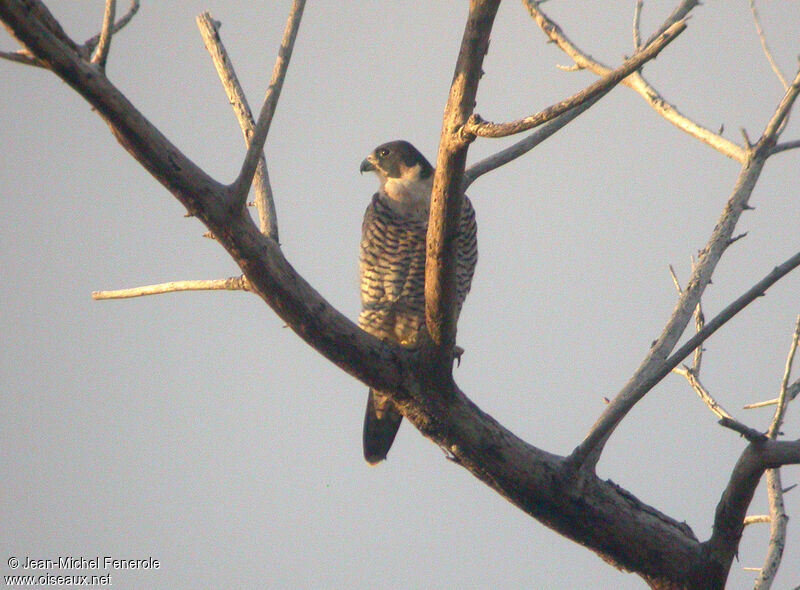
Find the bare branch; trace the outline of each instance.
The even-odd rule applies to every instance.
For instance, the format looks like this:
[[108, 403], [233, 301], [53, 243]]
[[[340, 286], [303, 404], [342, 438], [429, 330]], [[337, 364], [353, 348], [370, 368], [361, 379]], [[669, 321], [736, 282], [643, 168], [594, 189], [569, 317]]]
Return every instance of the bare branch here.
[[37, 67], [47, 68], [46, 64], [32, 56], [29, 53], [26, 49], [22, 49], [15, 52], [0, 52], [0, 58], [25, 65]]
[[723, 416], [718, 422], [719, 425], [732, 430], [738, 433], [752, 443], [757, 442], [761, 442], [767, 439], [765, 434], [745, 425], [737, 420]]
[[101, 69], [105, 69], [107, 59], [113, 34], [113, 27], [115, 18], [116, 6], [116, 0], [106, 0], [102, 27], [99, 41], [96, 49], [91, 59], [91, 62], [98, 65]]
[[637, 52], [642, 46], [641, 37], [640, 22], [643, 5], [643, 0], [636, 0], [634, 9], [633, 24], [633, 38], [634, 48]]
[[450, 379], [456, 333], [456, 244], [459, 231], [463, 198], [462, 183], [469, 144], [469, 139], [459, 132], [472, 114], [485, 55], [488, 50], [490, 34], [500, 0], [472, 0], [456, 64], [455, 71], [444, 113], [435, 175], [433, 183], [426, 249], [425, 287], [426, 323], [433, 345], [430, 356], [439, 371]]
[[[132, 0], [128, 10], [113, 26], [110, 33], [116, 34], [130, 22], [138, 11], [140, 6], [139, 0]], [[87, 54], [94, 51], [101, 39], [102, 33], [99, 33], [86, 41], [82, 46]]]
[[789, 84], [780, 68], [775, 60], [773, 55], [768, 45], [766, 37], [761, 24], [759, 15], [756, 6], [755, 0], [750, 0], [749, 3], [752, 14], [755, 27], [764, 53], [773, 71], [778, 78], [785, 90], [788, 89]]
[[[625, 79], [622, 84], [631, 88], [643, 97], [654, 110], [675, 126], [710, 146], [726, 156], [740, 162], [746, 161], [746, 151], [736, 144], [724, 138], [719, 134], [699, 125], [678, 111], [676, 107], [668, 102], [637, 72]], [[524, 0], [529, 12], [546, 35], [582, 68], [588, 69], [600, 76], [608, 74], [610, 69], [581, 50], [565, 35], [558, 25], [541, 10], [540, 3], [534, 0]], [[675, 23], [685, 18], [699, 2], [684, 0], [666, 20], [652, 38], [656, 37]]]
[[748, 516], [744, 519], [744, 525], [746, 526], [754, 524], [768, 523], [771, 522], [771, 517], [768, 515], [754, 515]]
[[800, 91], [800, 67], [791, 84], [786, 91], [781, 101], [772, 117], [766, 127], [758, 143], [758, 148], [764, 150], [768, 153], [773, 149], [787, 121], [793, 105]]
[[769, 438], [776, 438], [782, 425], [784, 416], [790, 400], [789, 393], [789, 381], [791, 374], [792, 366], [797, 350], [800, 337], [800, 316], [798, 316], [796, 322], [783, 376], [776, 410], [768, 431]]
[[219, 290], [234, 290], [251, 291], [250, 285], [244, 275], [225, 279], [176, 281], [164, 283], [117, 290], [96, 291], [92, 292], [92, 299], [97, 300], [120, 299], [184, 291]]
[[[0, 58], [26, 65], [48, 69], [48, 65], [37, 58], [31, 55], [27, 49], [22, 49], [16, 52], [0, 52]], [[127, 13], [114, 24], [111, 33], [115, 34], [130, 22], [139, 9], [139, 0], [132, 0], [131, 5]], [[86, 41], [83, 45], [79, 46], [75, 45], [76, 50], [80, 55], [89, 56], [97, 46], [101, 38], [101, 32]], [[56, 21], [54, 26], [59, 25]]]
[[769, 501], [770, 514], [769, 518], [770, 524], [770, 538], [766, 559], [754, 586], [754, 590], [769, 590], [774, 580], [781, 562], [786, 540], [786, 533], [788, 518], [785, 511], [780, 473], [780, 469], [769, 469], [766, 473], [766, 482]]
[[409, 388], [409, 368], [413, 363], [414, 355], [400, 346], [384, 342], [366, 333], [327, 302], [286, 260], [276, 243], [262, 235], [244, 207], [232, 209], [229, 205], [229, 188], [215, 180], [188, 158], [142, 115], [110, 81], [76, 52], [64, 51], [63, 43], [39, 20], [31, 16], [30, 6], [39, 6], [38, 0], [0, 0], [0, 19], [31, 52], [48, 64], [52, 71], [84, 97], [107, 123], [117, 140], [154, 178], [162, 184], [197, 218], [205, 224], [246, 275], [253, 291], [263, 298], [296, 333], [332, 362], [369, 386], [385, 391], [407, 392]]
[[793, 140], [793, 141], [781, 143], [774, 146], [770, 151], [770, 155], [789, 150], [800, 148], [800, 140]]
[[299, 28], [306, 0], [294, 0], [288, 18], [280, 48], [277, 56], [272, 75], [257, 122], [238, 177], [231, 186], [231, 197], [233, 205], [244, 207], [260, 157], [263, 152], [264, 146], [287, 72], [294, 44]]
[[598, 95], [573, 108], [538, 128], [526, 137], [510, 146], [472, 165], [465, 171], [462, 188], [464, 192], [479, 177], [498, 168], [528, 152], [564, 127], [600, 100], [603, 95]]
[[701, 399], [719, 419], [719, 424], [726, 428], [731, 429], [739, 433], [750, 441], [762, 440], [766, 438], [765, 434], [750, 427], [737, 420], [719, 404], [703, 385], [700, 380], [698, 375], [692, 368], [684, 367], [675, 369], [672, 371], [684, 377]]
[[776, 468], [783, 465], [800, 463], [800, 441], [776, 441], [768, 439], [762, 442], [752, 442], [746, 447], [735, 466], [727, 486], [717, 506], [711, 537], [704, 545], [711, 559], [727, 568], [736, 554], [744, 525], [746, 512], [763, 473], [768, 469]]
[[[792, 384], [787, 387], [787, 392], [786, 399], [790, 401], [794, 400], [800, 393], [800, 379], [796, 379]], [[743, 406], [743, 409], [755, 409], [779, 404], [780, 399], [778, 398], [768, 400], [749, 404]]]
[[[743, 166], [733, 192], [705, 248], [701, 251], [687, 286], [675, 307], [663, 331], [629, 381], [606, 408], [585, 439], [573, 452], [569, 459], [577, 466], [586, 463], [586, 469], [593, 468], [607, 438], [633, 406], [659, 381], [684, 359], [685, 354], [673, 363], [665, 359], [677, 343], [694, 311], [718, 263], [729, 244], [730, 238], [751, 194], [766, 159], [764, 156], [750, 158]], [[699, 334], [708, 333], [710, 324], [688, 341], [697, 343], [685, 353], [689, 354], [705, 340]], [[791, 261], [800, 265], [800, 252]], [[753, 299], [761, 294], [762, 290], [752, 294]]]
[[[244, 135], [246, 146], [250, 146], [255, 126], [250, 108], [219, 34], [218, 25], [206, 11], [197, 17], [197, 24], [206, 47], [212, 58], [215, 68]], [[264, 151], [261, 150], [254, 178], [255, 202], [259, 217], [259, 223], [262, 232], [279, 244], [279, 236], [277, 216]]]
[[663, 32], [675, 23], [686, 19], [694, 8], [701, 4], [699, 0], [682, 0], [679, 4], [656, 31], [650, 37], [645, 44], [649, 44], [654, 39], [661, 35]]
[[654, 58], [687, 27], [684, 21], [676, 23], [650, 44], [627, 60], [618, 68], [606, 74], [599, 80], [574, 95], [535, 114], [513, 122], [499, 124], [485, 121], [477, 114], [472, 115], [462, 130], [467, 135], [496, 138], [511, 135], [529, 130], [553, 119], [563, 113], [595, 97], [604, 95], [625, 78], [638, 69], [648, 61]]

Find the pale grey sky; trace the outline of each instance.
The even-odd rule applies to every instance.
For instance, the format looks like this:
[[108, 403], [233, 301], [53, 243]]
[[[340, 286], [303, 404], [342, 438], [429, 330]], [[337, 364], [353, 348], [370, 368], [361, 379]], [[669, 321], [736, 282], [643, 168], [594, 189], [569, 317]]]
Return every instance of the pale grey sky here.
[[[0, 385], [2, 389], [0, 551], [5, 575], [8, 557], [105, 556], [159, 559], [161, 570], [113, 574], [116, 588], [643, 588], [644, 584], [538, 524], [454, 464], [406, 423], [385, 463], [369, 469], [361, 457], [361, 427], [366, 389], [305, 345], [256, 297], [240, 293], [185, 293], [123, 301], [93, 302], [90, 291], [190, 278], [219, 278], [238, 274], [234, 264], [175, 200], [128, 156], [85, 102], [51, 73], [0, 61], [0, 140], [4, 155], [0, 173], [0, 265], [4, 279], [0, 294]], [[620, 88], [536, 151], [475, 183], [469, 192], [478, 214], [480, 261], [459, 327], [459, 343], [467, 350], [455, 379], [474, 401], [521, 437], [554, 453], [568, 453], [632, 372], [668, 318], [675, 296], [667, 264], [685, 281], [693, 254], [705, 244], [735, 181], [737, 165], [673, 128], [628, 90]], [[309, 1], [267, 148], [284, 250], [291, 263], [334, 305], [354, 319], [358, 312], [357, 255], [361, 216], [375, 188], [375, 178], [358, 175], [358, 164], [374, 146], [389, 139], [406, 138], [434, 161], [442, 112], [466, 13], [466, 2], [351, 2]], [[223, 23], [222, 36], [252, 105], [261, 103], [290, 2], [243, 3], [223, 0], [144, 2], [136, 20], [113, 40], [108, 76], [179, 148], [223, 182], [233, 179], [243, 154], [242, 138], [193, 22], [204, 9]], [[744, 443], [716, 421], [681, 379], [672, 375], [639, 404], [610, 441], [599, 472], [707, 538], [715, 506]], [[696, 10], [686, 32], [645, 69], [646, 77], [687, 115], [739, 142], [741, 127], [757, 137], [783, 93], [759, 46], [746, 1], [708, 3]], [[743, 412], [742, 404], [776, 396], [800, 300], [800, 274], [785, 279], [707, 342], [702, 380], [726, 408], [755, 427], [765, 428], [771, 411]], [[505, 2], [499, 11], [476, 110], [492, 121], [517, 118], [555, 102], [594, 80], [589, 73], [564, 73], [554, 66], [570, 62], [546, 40], [519, 2]], [[771, 159], [739, 228], [749, 234], [726, 254], [703, 301], [709, 317], [799, 249], [798, 151]], [[632, 1], [552, 2], [546, 7], [572, 39], [596, 57], [612, 65], [631, 52]], [[800, 1], [760, 2], [764, 26], [779, 64], [791, 76], [800, 50]], [[99, 28], [103, 2], [47, 2], [72, 37], [83, 41]], [[748, 527], [728, 586], [747, 588], [763, 558], [769, 526]], [[778, 588], [800, 585], [800, 492], [788, 494], [789, 539]], [[677, 2], [646, 1], [642, 24], [646, 37]], [[472, 162], [506, 144], [479, 139], [470, 151]], [[796, 403], [783, 430], [795, 439], [800, 431]], [[798, 482], [800, 468], [784, 469], [784, 485]], [[765, 495], [759, 490], [751, 512], [766, 511]], [[783, 137], [800, 138], [797, 114]], [[17, 47], [4, 35], [1, 50]]]

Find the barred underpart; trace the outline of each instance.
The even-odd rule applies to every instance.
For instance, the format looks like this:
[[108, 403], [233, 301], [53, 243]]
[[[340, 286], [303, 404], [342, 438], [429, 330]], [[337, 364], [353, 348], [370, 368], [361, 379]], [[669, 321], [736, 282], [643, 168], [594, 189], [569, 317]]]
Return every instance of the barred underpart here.
[[[376, 193], [366, 211], [362, 227], [362, 238], [360, 246], [360, 263], [362, 311], [359, 318], [359, 326], [377, 337], [396, 341], [407, 347], [415, 347], [425, 323], [425, 304], [424, 287], [426, 248], [427, 217], [414, 212], [403, 213], [396, 211]], [[477, 260], [477, 228], [474, 209], [466, 196], [463, 202], [457, 246], [457, 318], [470, 287]]]

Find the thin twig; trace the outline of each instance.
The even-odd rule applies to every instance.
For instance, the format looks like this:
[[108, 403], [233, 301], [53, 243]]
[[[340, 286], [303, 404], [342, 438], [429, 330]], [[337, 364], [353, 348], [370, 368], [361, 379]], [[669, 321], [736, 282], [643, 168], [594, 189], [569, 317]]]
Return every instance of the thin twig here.
[[788, 89], [789, 84], [777, 63], [768, 45], [766, 37], [761, 24], [759, 15], [756, 7], [755, 0], [750, 0], [749, 3], [752, 14], [755, 27], [765, 55], [773, 71], [783, 86], [784, 90]]
[[642, 397], [715, 332], [754, 300], [765, 294], [768, 288], [800, 265], [800, 251], [775, 268], [761, 280], [726, 307], [675, 352], [662, 362], [653, 361], [649, 355], [625, 387], [606, 408], [584, 440], [567, 459], [568, 463], [577, 467], [584, 465], [593, 467], [606, 440], [615, 427], [635, 404]]
[[747, 516], [744, 520], [744, 525], [746, 526], [754, 524], [767, 523], [771, 521], [770, 515], [753, 515], [751, 516]]
[[770, 151], [770, 155], [789, 150], [800, 148], [800, 140], [793, 140], [788, 142], [780, 143], [772, 147]]
[[733, 416], [718, 403], [703, 385], [698, 376], [691, 368], [684, 366], [682, 367], [673, 369], [673, 372], [684, 377], [701, 399], [718, 418], [725, 418], [737, 422]]
[[[46, 64], [37, 58], [33, 56], [25, 49], [21, 49], [15, 52], [0, 52], [0, 58], [35, 67], [48, 68]], [[113, 25], [112, 34], [115, 34], [130, 22], [139, 9], [139, 0], [132, 0], [129, 10]], [[101, 32], [88, 39], [82, 46], [77, 46], [80, 54], [88, 56], [94, 51], [101, 39]]]
[[788, 392], [792, 366], [797, 350], [800, 337], [800, 316], [798, 316], [796, 322], [781, 384], [777, 407], [768, 432], [770, 438], [776, 438], [782, 424], [787, 407], [790, 400]]
[[[786, 399], [790, 401], [794, 400], [800, 393], [800, 379], [796, 379], [792, 384], [787, 387]], [[753, 403], [743, 406], [743, 409], [754, 409], [776, 405], [780, 402], [780, 398], [775, 398], [769, 400]]]
[[99, 41], [96, 49], [90, 61], [98, 65], [101, 69], [105, 69], [108, 55], [113, 34], [113, 27], [115, 18], [116, 6], [116, 0], [106, 0], [102, 27]]
[[738, 433], [752, 443], [759, 443], [768, 439], [765, 434], [745, 425], [737, 420], [727, 417], [723, 417], [717, 422], [722, 426]]
[[237, 290], [250, 291], [249, 283], [244, 275], [225, 279], [205, 280], [194, 280], [176, 281], [117, 290], [97, 291], [92, 292], [92, 300], [121, 299], [183, 291], [218, 290]]
[[[197, 16], [197, 25], [224, 89], [242, 130], [246, 144], [249, 148], [255, 126], [250, 108], [223, 43], [219, 35], [218, 23], [212, 19], [209, 13], [205, 12]], [[279, 237], [277, 217], [264, 151], [259, 153], [259, 159], [253, 182], [255, 193], [255, 204], [258, 212], [260, 229], [266, 235], [279, 244]]]
[[294, 0], [288, 18], [280, 48], [277, 56], [272, 75], [257, 122], [238, 177], [231, 186], [231, 199], [233, 203], [240, 204], [244, 208], [250, 188], [270, 127], [288, 68], [294, 44], [299, 28], [306, 0]]
[[[138, 11], [140, 6], [139, 0], [132, 0], [128, 10], [119, 20], [117, 20], [112, 29], [112, 34], [116, 34], [130, 22]], [[101, 32], [87, 40], [82, 46], [88, 54], [92, 53], [100, 41], [101, 37]]]
[[21, 49], [15, 52], [0, 52], [0, 58], [17, 63], [30, 66], [46, 68], [47, 66], [40, 60], [30, 55], [26, 49]]
[[769, 590], [778, 571], [782, 558], [786, 541], [786, 533], [788, 518], [785, 511], [780, 473], [780, 469], [767, 469], [766, 480], [770, 512], [770, 539], [765, 560], [754, 586], [754, 590]]
[[479, 177], [506, 164], [523, 155], [541, 143], [564, 127], [600, 100], [603, 95], [598, 95], [543, 125], [539, 127], [523, 139], [504, 149], [490, 156], [471, 165], [465, 172], [462, 187], [463, 192]]
[[640, 68], [648, 61], [654, 58], [686, 28], [685, 22], [681, 21], [673, 25], [649, 45], [629, 58], [618, 68], [606, 74], [600, 79], [572, 96], [537, 113], [516, 121], [505, 123], [495, 123], [484, 121], [478, 114], [473, 114], [463, 128], [461, 133], [470, 136], [490, 137], [494, 138], [503, 137], [526, 131], [545, 123], [596, 96], [605, 94], [629, 75]]
[[743, 406], [743, 409], [755, 409], [760, 408], [767, 407], [778, 404], [778, 397], [773, 399], [749, 404]]
[[[644, 98], [653, 109], [668, 121], [680, 129], [715, 149], [726, 156], [740, 162], [744, 162], [747, 156], [746, 151], [740, 146], [726, 139], [719, 134], [699, 125], [678, 111], [676, 107], [668, 102], [637, 72], [625, 79], [622, 84], [631, 88]], [[610, 69], [577, 47], [564, 33], [559, 26], [541, 10], [539, 2], [532, 0], [524, 0], [530, 14], [550, 40], [556, 43], [576, 64], [601, 76], [609, 73]], [[680, 20], [687, 17], [690, 12], [699, 2], [684, 0], [657, 30], [653, 38]]]
[[636, 0], [634, 9], [633, 24], [633, 37], [634, 47], [637, 52], [642, 47], [641, 41], [641, 37], [640, 24], [641, 14], [643, 6], [643, 0]]
[[792, 82], [787, 89], [778, 107], [766, 127], [758, 143], [758, 148], [764, 150], [768, 153], [772, 150], [787, 121], [793, 105], [800, 91], [800, 67]]

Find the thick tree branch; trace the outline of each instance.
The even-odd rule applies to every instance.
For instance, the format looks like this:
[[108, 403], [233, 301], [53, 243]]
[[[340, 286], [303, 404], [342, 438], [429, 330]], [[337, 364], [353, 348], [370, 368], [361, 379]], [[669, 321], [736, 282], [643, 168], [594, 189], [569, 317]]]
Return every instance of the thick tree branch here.
[[[197, 17], [197, 24], [206, 47], [211, 56], [218, 75], [241, 128], [248, 148], [252, 141], [255, 125], [248, 103], [219, 34], [218, 25], [206, 11]], [[255, 202], [259, 217], [260, 231], [280, 244], [277, 217], [264, 151], [260, 153], [254, 179]]]
[[[660, 337], [656, 340], [645, 358], [629, 381], [606, 408], [585, 439], [575, 450], [569, 460], [577, 466], [593, 469], [607, 438], [633, 406], [664, 376], [675, 367], [677, 362], [664, 372], [664, 362], [680, 338], [718, 263], [729, 243], [737, 222], [748, 201], [765, 161], [764, 156], [750, 159], [742, 168], [734, 190], [706, 246], [700, 254], [687, 286], [672, 313]], [[704, 331], [709, 329], [707, 324]]]
[[[399, 409], [422, 433], [452, 453], [453, 460], [547, 526], [588, 547], [618, 567], [633, 570], [657, 588], [720, 588], [733, 556], [725, 542], [700, 544], [689, 527], [641, 502], [623, 489], [588, 472], [576, 481], [573, 465], [518, 438], [468, 400], [454, 383], [448, 370], [456, 326], [450, 310], [454, 299], [454, 244], [462, 199], [462, 182], [468, 142], [458, 131], [472, 112], [480, 69], [498, 1], [473, 0], [444, 121], [433, 194], [426, 274], [426, 314], [433, 339], [434, 364], [421, 354], [370, 337], [332, 307], [290, 266], [277, 244], [260, 233], [243, 207], [232, 207], [231, 191], [200, 169], [153, 127], [85, 56], [69, 48], [47, 27], [29, 15], [40, 3], [35, 0], [0, 0], [0, 17], [30, 51], [85, 98], [107, 122], [120, 143], [202, 222], [241, 267], [249, 284], [303, 339], [347, 372], [371, 386], [391, 393]], [[800, 442], [771, 441], [748, 446], [734, 475], [748, 484], [762, 469], [800, 461]], [[719, 237], [715, 230], [680, 303], [692, 311], [702, 289], [703, 278]], [[721, 504], [721, 534], [728, 539], [729, 515], [736, 515], [748, 486], [729, 486]], [[747, 183], [755, 180], [744, 174], [729, 204], [737, 218], [747, 201]], [[713, 319], [682, 348], [685, 357], [725, 321]], [[744, 168], [756, 178], [767, 152], [756, 147]], [[664, 369], [676, 356], [664, 360], [669, 351], [662, 343], [654, 360]], [[719, 232], [733, 231], [727, 208]], [[767, 278], [774, 282], [791, 269], [779, 268]], [[259, 146], [255, 138], [246, 156], [263, 150], [263, 137]], [[800, 254], [788, 261], [800, 266]]]
[[[45, 64], [30, 54], [25, 48], [16, 52], [0, 52], [0, 58], [31, 66], [46, 68]], [[114, 25], [112, 29], [113, 34], [116, 34], [130, 22], [137, 12], [139, 8], [139, 0], [132, 0], [129, 10]], [[87, 56], [93, 52], [100, 40], [101, 32], [89, 39], [79, 48], [82, 55]]]
[[723, 580], [727, 577], [727, 573], [731, 563], [737, 552], [747, 511], [754, 493], [764, 471], [786, 465], [800, 463], [800, 440], [790, 442], [769, 440], [762, 442], [748, 444], [736, 465], [716, 510], [712, 535], [708, 541], [703, 544], [704, 551], [710, 560], [724, 575]]
[[246, 201], [264, 146], [287, 72], [294, 44], [299, 28], [306, 0], [294, 0], [287, 21], [283, 37], [273, 70], [272, 77], [256, 124], [239, 175], [232, 186], [232, 204], [236, 207], [245, 207]]
[[[772, 148], [775, 144], [785, 121], [800, 90], [800, 71], [783, 97], [756, 145], [751, 148], [740, 172], [735, 188], [709, 241], [700, 254], [687, 287], [680, 298], [666, 326], [633, 376], [607, 407], [584, 440], [573, 452], [569, 459], [570, 463], [584, 470], [593, 469], [609, 436], [632, 407], [661, 379], [681, 361], [683, 356], [673, 364], [666, 357], [678, 342], [718, 263], [728, 246], [732, 243], [733, 233], [739, 218], [748, 205], [749, 198]], [[795, 256], [782, 266], [788, 265], [792, 270]], [[708, 332], [713, 320], [700, 331]]]
[[229, 189], [212, 178], [185, 156], [128, 101], [110, 81], [82, 56], [68, 47], [37, 19], [31, 17], [42, 4], [37, 0], [0, 0], [0, 18], [19, 41], [89, 102], [104, 119], [124, 148], [195, 216], [203, 222], [242, 269], [255, 293], [261, 296], [294, 331], [321, 353], [344, 370], [370, 386], [386, 391], [406, 392], [414, 387], [413, 354], [398, 346], [382, 342], [366, 333], [330, 305], [291, 267], [276, 244], [261, 233], [243, 208], [233, 210], [225, 204], [229, 201]]
[[686, 28], [685, 20], [676, 23], [643, 49], [624, 61], [618, 68], [609, 72], [589, 86], [570, 97], [539, 112], [519, 120], [507, 123], [494, 123], [484, 120], [477, 114], [471, 115], [462, 132], [470, 136], [498, 138], [526, 131], [545, 123], [593, 98], [603, 96], [629, 75], [640, 68], [647, 62], [653, 59]]
[[447, 103], [445, 109], [431, 200], [431, 207], [428, 230], [425, 284], [426, 324], [434, 346], [433, 355], [436, 365], [449, 376], [455, 344], [456, 324], [455, 312], [456, 290], [456, 245], [463, 199], [462, 182], [469, 142], [460, 132], [472, 112], [482, 71], [481, 67], [488, 48], [490, 33], [500, 0], [472, 0]]

